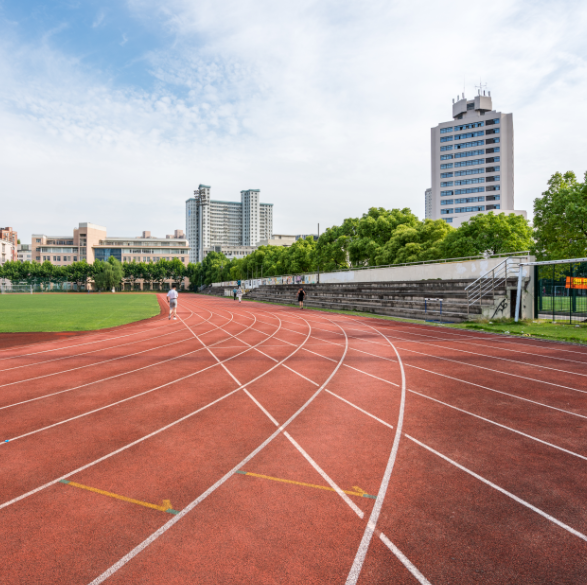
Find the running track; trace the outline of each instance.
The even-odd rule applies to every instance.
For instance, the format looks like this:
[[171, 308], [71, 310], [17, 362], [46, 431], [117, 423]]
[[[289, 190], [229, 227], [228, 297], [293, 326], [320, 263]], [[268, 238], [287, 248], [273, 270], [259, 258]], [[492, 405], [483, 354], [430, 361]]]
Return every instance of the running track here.
[[182, 294], [177, 322], [162, 317], [108, 331], [0, 350], [0, 584], [206, 584], [211, 583], [578, 584], [587, 582], [587, 348], [267, 305]]

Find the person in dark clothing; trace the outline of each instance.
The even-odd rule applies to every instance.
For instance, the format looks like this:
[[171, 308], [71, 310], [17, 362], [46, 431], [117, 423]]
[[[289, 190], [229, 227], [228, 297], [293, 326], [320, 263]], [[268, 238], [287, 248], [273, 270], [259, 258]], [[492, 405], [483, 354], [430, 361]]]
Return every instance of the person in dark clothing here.
[[303, 309], [303, 304], [306, 294], [305, 289], [304, 291], [303, 287], [300, 287], [297, 294], [298, 294], [298, 300], [300, 308]]

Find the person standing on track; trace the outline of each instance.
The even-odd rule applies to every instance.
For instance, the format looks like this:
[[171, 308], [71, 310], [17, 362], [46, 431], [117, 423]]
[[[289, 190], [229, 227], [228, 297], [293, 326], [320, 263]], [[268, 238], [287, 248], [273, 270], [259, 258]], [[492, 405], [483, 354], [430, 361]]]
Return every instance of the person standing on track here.
[[170, 307], [169, 318], [170, 321], [173, 314], [173, 318], [175, 321], [177, 317], [176, 315], [177, 305], [178, 293], [176, 289], [176, 285], [172, 283], [172, 288], [168, 291], [167, 297], [168, 303]]
[[233, 288], [233, 293], [234, 301], [238, 300], [237, 299], [237, 292], [238, 292], [236, 287]]
[[298, 296], [298, 300], [300, 308], [301, 309], [303, 309], [303, 304], [306, 294], [305, 289], [304, 291], [303, 287], [300, 287], [297, 294]]
[[240, 303], [242, 299], [243, 293], [242, 288], [239, 286], [237, 290], [238, 302]]

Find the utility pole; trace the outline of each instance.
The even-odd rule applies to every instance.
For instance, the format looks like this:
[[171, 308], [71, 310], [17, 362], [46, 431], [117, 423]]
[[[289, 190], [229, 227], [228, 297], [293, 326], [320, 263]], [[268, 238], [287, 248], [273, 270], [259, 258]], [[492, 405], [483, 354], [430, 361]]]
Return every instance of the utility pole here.
[[[317, 282], [319, 285], [320, 281], [320, 266], [319, 259], [318, 257], [317, 268]], [[320, 234], [320, 230], [319, 223], [317, 224], [318, 228], [317, 230], [318, 232], [318, 239], [319, 241]]]

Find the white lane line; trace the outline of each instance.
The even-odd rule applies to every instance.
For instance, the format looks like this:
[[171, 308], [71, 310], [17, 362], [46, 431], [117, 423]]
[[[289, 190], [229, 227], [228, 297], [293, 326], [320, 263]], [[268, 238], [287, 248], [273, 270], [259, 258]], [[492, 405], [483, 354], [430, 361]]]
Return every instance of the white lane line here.
[[[1, 384], [0, 388], [18, 384], [22, 384], [28, 382], [45, 378], [56, 376], [78, 370], [97, 366], [119, 360], [161, 349], [161, 345], [156, 347], [129, 354], [127, 354], [106, 360], [101, 361], [56, 372], [38, 376], [15, 381], [9, 383]], [[200, 335], [204, 335], [217, 329], [221, 326], [215, 326], [214, 328]], [[185, 339], [181, 341], [188, 341]], [[201, 323], [197, 325], [204, 324]]]
[[[242, 385], [210, 403], [159, 429], [98, 459], [76, 469], [30, 491], [0, 505], [0, 510], [31, 496], [57, 483], [62, 480], [72, 476], [130, 448], [192, 417], [215, 404], [234, 394], [246, 386]], [[277, 364], [248, 383], [251, 384], [272, 371], [281, 364]], [[290, 356], [295, 354], [301, 346], [301, 345], [293, 352], [281, 361], [286, 361]], [[318, 394], [316, 393], [302, 408], [298, 413], [306, 407], [314, 398]], [[293, 418], [285, 424], [286, 427]], [[280, 432], [279, 428], [275, 435]]]
[[524, 506], [568, 532], [581, 539], [587, 542], [587, 536], [555, 518], [519, 497], [504, 489], [467, 468], [411, 436], [407, 434], [405, 436], [410, 440], [468, 474], [485, 484], [489, 486]]
[[386, 535], [381, 532], [379, 534], [380, 539], [389, 549], [402, 563], [416, 579], [421, 585], [432, 585], [413, 564], [389, 539]]
[[[121, 344], [75, 354], [46, 360], [3, 369], [0, 372], [4, 372], [51, 363], [68, 359], [74, 359], [81, 356], [106, 351], [111, 349], [113, 350], [130, 345], [135, 345], [178, 333], [181, 329], [176, 330], [164, 334], [146, 338], [141, 340], [134, 340]], [[203, 321], [197, 325], [201, 325], [207, 321]], [[192, 313], [188, 319], [194, 314]]]
[[402, 432], [405, 411], [406, 383], [405, 373], [401, 358], [395, 346], [380, 332], [374, 327], [370, 327], [375, 331], [384, 337], [392, 347], [396, 355], [400, 367], [401, 377], [401, 395], [399, 413], [392, 448], [379, 490], [366, 527], [352, 566], [350, 570], [346, 581], [346, 585], [356, 585], [360, 575], [362, 568], [380, 514], [396, 459]]
[[284, 435], [294, 446], [310, 464], [330, 486], [345, 502], [357, 515], [360, 519], [364, 519], [364, 513], [334, 481], [330, 477], [291, 436], [286, 430]]
[[408, 389], [409, 392], [438, 403], [455, 410], [476, 418], [488, 423], [492, 424], [512, 432], [560, 451], [587, 461], [587, 457], [566, 449], [523, 432], [497, 422], [457, 407], [431, 397], [416, 391]]
[[[90, 382], [74, 387], [54, 392], [0, 407], [0, 411], [6, 409], [51, 397], [57, 395], [73, 391], [82, 388], [127, 375], [146, 369], [160, 365], [171, 361], [185, 357], [203, 350], [203, 347], [196, 350], [158, 362], [139, 368]], [[170, 345], [169, 343], [167, 346], [173, 345], [188, 340], [181, 340]]]
[[[303, 412], [313, 401], [332, 378], [338, 370], [346, 353], [345, 353], [327, 380], [310, 398], [310, 399], [270, 436], [260, 445], [214, 484], [165, 524], [103, 573], [90, 583], [90, 585], [98, 585], [106, 580], [166, 532], [212, 493], [222, 485], [258, 453], [263, 449]], [[311, 333], [311, 327], [308, 322], [309, 327], [309, 331], [305, 341], [308, 339]], [[292, 353], [293, 354], [298, 351], [301, 345]], [[277, 368], [279, 364], [270, 368], [272, 369]]]
[[[0, 358], [0, 361], [22, 358], [57, 351], [61, 351], [66, 349], [85, 346], [128, 337], [151, 331], [152, 329], [164, 326], [167, 319], [167, 317], [163, 317], [156, 320], [162, 322], [155, 324], [152, 328], [144, 329], [135, 332], [120, 336], [102, 339], [98, 339], [84, 343], [61, 347], [35, 352]], [[43, 341], [27, 346], [41, 344], [51, 343], [56, 340], [51, 341]], [[93, 338], [101, 336], [105, 334], [98, 334], [90, 336]], [[9, 351], [15, 348], [8, 348], [4, 350], [0, 350], [0, 352], [5, 351]], [[199, 314], [192, 311], [190, 317], [194, 314], [200, 316]]]
[[391, 429], [395, 428], [390, 424], [386, 422], [372, 414], [366, 411], [354, 404], [335, 393], [327, 389], [325, 391], [340, 400], [346, 403], [357, 410], [368, 416], [372, 418]]

